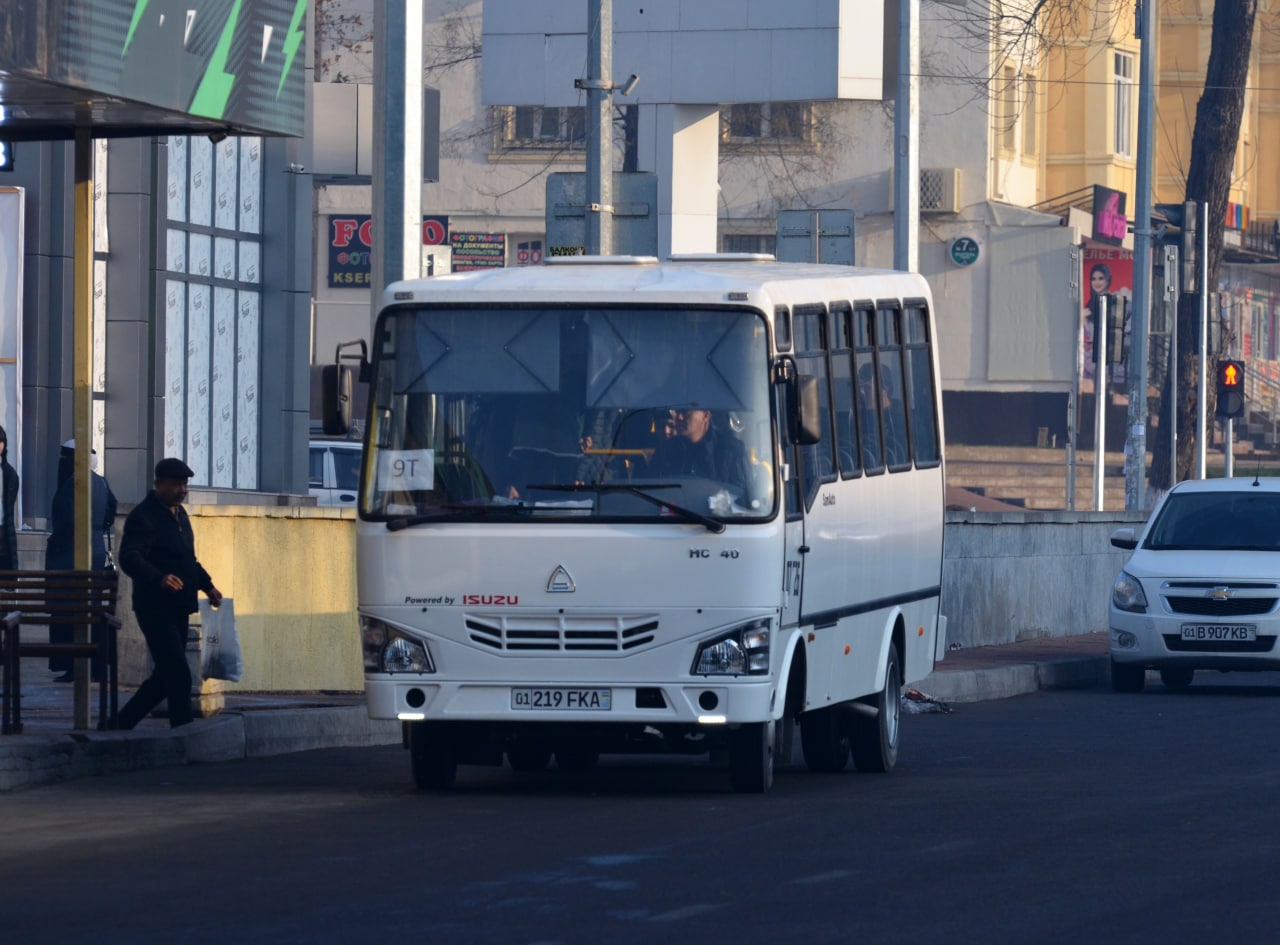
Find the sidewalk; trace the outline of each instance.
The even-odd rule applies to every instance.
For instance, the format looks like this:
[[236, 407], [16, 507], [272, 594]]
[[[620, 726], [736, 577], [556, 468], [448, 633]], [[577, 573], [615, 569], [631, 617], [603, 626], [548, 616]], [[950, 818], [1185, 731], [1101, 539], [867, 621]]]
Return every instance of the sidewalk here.
[[[175, 730], [163, 719], [149, 718], [129, 732], [72, 731], [72, 686], [54, 683], [40, 660], [22, 664], [24, 734], [0, 736], [0, 792], [74, 778], [173, 765], [219, 762], [315, 749], [399, 744], [400, 722], [367, 719], [363, 693], [225, 694], [225, 708], [219, 713]], [[1104, 631], [1085, 635], [949, 651], [933, 673], [912, 688], [946, 704], [1001, 699], [1045, 689], [1095, 687], [1108, 681], [1108, 637]], [[96, 714], [96, 686], [91, 692], [91, 704]], [[121, 704], [133, 691], [120, 689]]]

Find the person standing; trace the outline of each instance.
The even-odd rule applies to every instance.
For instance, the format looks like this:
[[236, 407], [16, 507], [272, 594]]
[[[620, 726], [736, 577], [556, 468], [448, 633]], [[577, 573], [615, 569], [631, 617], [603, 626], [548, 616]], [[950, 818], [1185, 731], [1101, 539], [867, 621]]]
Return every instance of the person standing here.
[[120, 711], [115, 727], [131, 730], [154, 708], [167, 699], [170, 727], [177, 727], [192, 722], [191, 676], [186, 657], [189, 615], [197, 610], [198, 591], [203, 591], [215, 608], [220, 605], [223, 596], [196, 557], [192, 529], [183, 505], [193, 471], [178, 458], [165, 458], [156, 464], [153, 490], [130, 512], [125, 522], [119, 557], [120, 567], [133, 581], [132, 605], [155, 668]]
[[0, 524], [0, 570], [17, 570], [18, 563], [15, 513], [20, 481], [18, 473], [10, 463], [7, 448], [7, 435], [4, 429], [0, 426], [0, 515], [4, 516]]
[[[60, 453], [58, 471], [58, 483], [51, 506], [50, 529], [45, 556], [45, 570], [71, 570], [75, 569], [74, 540], [75, 515], [74, 508], [74, 472], [75, 439], [63, 443]], [[117, 500], [104, 477], [91, 469], [91, 518], [90, 522], [91, 566], [92, 570], [104, 570], [107, 561], [106, 536], [114, 527], [117, 510]], [[54, 657], [49, 660], [49, 670], [57, 675], [55, 682], [72, 682], [72, 660], [68, 657]], [[74, 627], [69, 624], [52, 624], [49, 630], [50, 643], [71, 643], [74, 638]], [[106, 629], [100, 624], [93, 627], [94, 642], [99, 642]], [[96, 658], [92, 670], [95, 680], [101, 671], [101, 660]], [[96, 454], [91, 453], [91, 466], [96, 464]]]

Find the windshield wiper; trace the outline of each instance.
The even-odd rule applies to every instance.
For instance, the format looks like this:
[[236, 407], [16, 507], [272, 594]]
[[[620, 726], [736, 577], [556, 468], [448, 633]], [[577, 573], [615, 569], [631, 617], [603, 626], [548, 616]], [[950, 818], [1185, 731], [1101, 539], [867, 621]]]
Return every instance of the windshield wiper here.
[[[670, 512], [687, 522], [703, 525], [707, 530], [717, 534], [724, 532], [726, 527], [723, 522], [683, 506], [677, 505], [629, 484], [595, 482], [597, 483], [531, 484], [527, 488], [562, 492], [627, 493], [638, 497]], [[651, 489], [670, 488], [680, 488], [680, 483], [655, 483], [647, 487]]]

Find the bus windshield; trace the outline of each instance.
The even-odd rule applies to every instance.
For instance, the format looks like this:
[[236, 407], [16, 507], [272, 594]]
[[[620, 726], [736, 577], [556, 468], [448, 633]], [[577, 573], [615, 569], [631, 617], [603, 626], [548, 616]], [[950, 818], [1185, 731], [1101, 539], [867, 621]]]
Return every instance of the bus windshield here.
[[775, 512], [775, 462], [766, 323], [757, 310], [716, 308], [475, 306], [393, 308], [384, 313], [377, 336], [360, 514], [396, 528], [449, 520], [543, 521], [550, 519], [723, 523], [767, 519]]

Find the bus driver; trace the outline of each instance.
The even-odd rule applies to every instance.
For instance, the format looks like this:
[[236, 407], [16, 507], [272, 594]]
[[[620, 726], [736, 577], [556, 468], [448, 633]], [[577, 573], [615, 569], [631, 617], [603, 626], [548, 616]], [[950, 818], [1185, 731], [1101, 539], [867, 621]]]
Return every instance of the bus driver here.
[[712, 423], [711, 410], [697, 408], [679, 408], [675, 410], [675, 435], [660, 441], [650, 462], [652, 475], [680, 477], [694, 476], [720, 481], [737, 492], [744, 505], [748, 502], [749, 464], [744, 446], [735, 436], [718, 430]]

